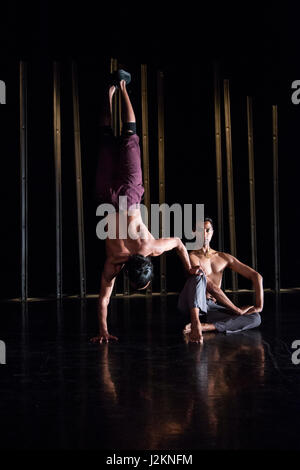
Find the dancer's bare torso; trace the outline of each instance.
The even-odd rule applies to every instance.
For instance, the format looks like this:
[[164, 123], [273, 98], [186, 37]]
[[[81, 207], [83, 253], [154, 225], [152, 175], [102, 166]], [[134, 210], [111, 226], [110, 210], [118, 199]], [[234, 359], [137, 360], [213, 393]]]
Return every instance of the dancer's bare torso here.
[[199, 264], [203, 267], [207, 276], [213, 283], [219, 287], [221, 287], [223, 273], [225, 268], [227, 267], [230, 261], [230, 255], [212, 250], [209, 251], [209, 257], [205, 256], [200, 250], [190, 251], [189, 254], [192, 266], [195, 266]]
[[[231, 261], [232, 256], [228, 254], [222, 252], [218, 252], [214, 250], [210, 250], [208, 257], [203, 254], [200, 250], [197, 250], [189, 252], [190, 261], [192, 266], [196, 266], [200, 265], [204, 270], [208, 279], [212, 281], [216, 285], [220, 288], [221, 287], [223, 274], [225, 268], [229, 266]], [[213, 297], [207, 292], [208, 299]]]

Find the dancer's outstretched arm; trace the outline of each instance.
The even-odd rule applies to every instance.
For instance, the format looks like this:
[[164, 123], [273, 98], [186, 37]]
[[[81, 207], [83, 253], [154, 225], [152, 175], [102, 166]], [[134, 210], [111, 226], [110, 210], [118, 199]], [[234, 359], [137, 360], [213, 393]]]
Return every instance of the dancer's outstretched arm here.
[[193, 274], [194, 271], [191, 272], [191, 265], [188, 253], [186, 248], [182, 241], [177, 237], [171, 237], [169, 238], [162, 238], [155, 240], [153, 240], [153, 244], [152, 249], [153, 249], [152, 256], [159, 256], [163, 253], [171, 250], [175, 248], [177, 253], [181, 260], [187, 274]]
[[255, 305], [251, 311], [251, 313], [259, 313], [263, 310], [264, 300], [263, 279], [262, 275], [247, 265], [241, 262], [236, 258], [232, 255], [224, 254], [228, 262], [228, 267], [239, 274], [251, 281], [254, 289], [255, 295]]
[[247, 306], [239, 308], [229, 299], [222, 289], [218, 287], [218, 286], [208, 279], [207, 280], [207, 290], [218, 302], [219, 303], [224, 306], [238, 315], [242, 315], [246, 313], [251, 309], [253, 308], [253, 304], [252, 306]]

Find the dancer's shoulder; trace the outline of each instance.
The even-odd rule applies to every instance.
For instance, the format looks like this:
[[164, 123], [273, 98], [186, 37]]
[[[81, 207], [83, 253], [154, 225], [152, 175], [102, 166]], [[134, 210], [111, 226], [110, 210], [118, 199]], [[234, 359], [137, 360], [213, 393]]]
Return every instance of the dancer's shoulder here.
[[218, 257], [222, 258], [222, 259], [227, 261], [229, 263], [233, 261], [234, 259], [234, 258], [231, 254], [224, 252], [218, 251], [215, 253], [219, 256]]

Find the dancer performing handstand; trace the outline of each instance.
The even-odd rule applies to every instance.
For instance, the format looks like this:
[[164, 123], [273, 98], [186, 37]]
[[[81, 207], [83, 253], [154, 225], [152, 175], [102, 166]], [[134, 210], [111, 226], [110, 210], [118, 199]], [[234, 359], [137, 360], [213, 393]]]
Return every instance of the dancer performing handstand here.
[[[260, 274], [248, 266], [242, 263], [230, 254], [216, 251], [210, 248], [210, 242], [213, 235], [213, 221], [209, 218], [205, 218], [204, 225], [204, 241], [203, 245], [200, 249], [191, 251], [189, 255], [192, 267], [197, 267], [201, 266], [205, 274], [190, 276], [187, 280], [178, 300], [178, 309], [183, 313], [190, 315], [191, 323], [187, 324], [183, 331], [186, 336], [192, 342], [202, 343], [203, 339], [202, 332], [211, 331], [231, 333], [238, 332], [259, 326], [261, 322], [261, 318], [259, 314], [263, 308], [263, 279]], [[226, 267], [228, 267], [244, 277], [252, 281], [255, 294], [255, 306], [251, 306], [240, 308], [236, 307], [221, 290], [221, 286], [223, 273]], [[207, 290], [207, 282], [213, 282], [215, 292], [219, 295], [211, 294], [211, 289]]]
[[[164, 252], [175, 248], [182, 262], [187, 274], [193, 274], [201, 271], [197, 268], [191, 269], [188, 253], [180, 238], [167, 238], [155, 239], [144, 224], [141, 216], [140, 205], [141, 199], [144, 192], [140, 156], [139, 138], [136, 133], [136, 117], [127, 90], [126, 86], [131, 80], [131, 75], [123, 70], [118, 70], [113, 76], [113, 81], [107, 87], [104, 97], [103, 112], [100, 119], [100, 140], [98, 164], [96, 179], [96, 195], [97, 203], [108, 203], [114, 206], [115, 213], [109, 215], [111, 224], [115, 224], [115, 237], [106, 237], [106, 259], [101, 278], [101, 284], [98, 305], [99, 335], [90, 341], [100, 343], [119, 339], [108, 332], [107, 321], [107, 310], [116, 277], [123, 267], [126, 269], [131, 287], [137, 290], [146, 289], [153, 277], [153, 267], [150, 257], [160, 255]], [[122, 99], [122, 121], [123, 125], [120, 138], [114, 137], [111, 126], [112, 100], [117, 87], [120, 91]], [[119, 205], [119, 196], [127, 196], [127, 208]], [[124, 214], [126, 223], [126, 236], [121, 235], [122, 230], [124, 235]], [[214, 292], [213, 285], [210, 291]]]

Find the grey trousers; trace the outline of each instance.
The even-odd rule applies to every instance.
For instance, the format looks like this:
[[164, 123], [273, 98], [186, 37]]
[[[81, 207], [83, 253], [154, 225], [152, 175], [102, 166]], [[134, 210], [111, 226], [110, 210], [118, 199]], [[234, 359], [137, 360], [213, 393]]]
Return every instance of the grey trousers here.
[[178, 308], [181, 313], [185, 314], [189, 314], [191, 308], [199, 308], [199, 314], [200, 320], [205, 317], [205, 323], [213, 323], [218, 332], [232, 333], [239, 332], [257, 327], [261, 324], [261, 317], [259, 313], [240, 315], [234, 315], [231, 311], [209, 299], [206, 298], [206, 278], [204, 274], [200, 275], [193, 275], [188, 278], [179, 296], [178, 303]]

